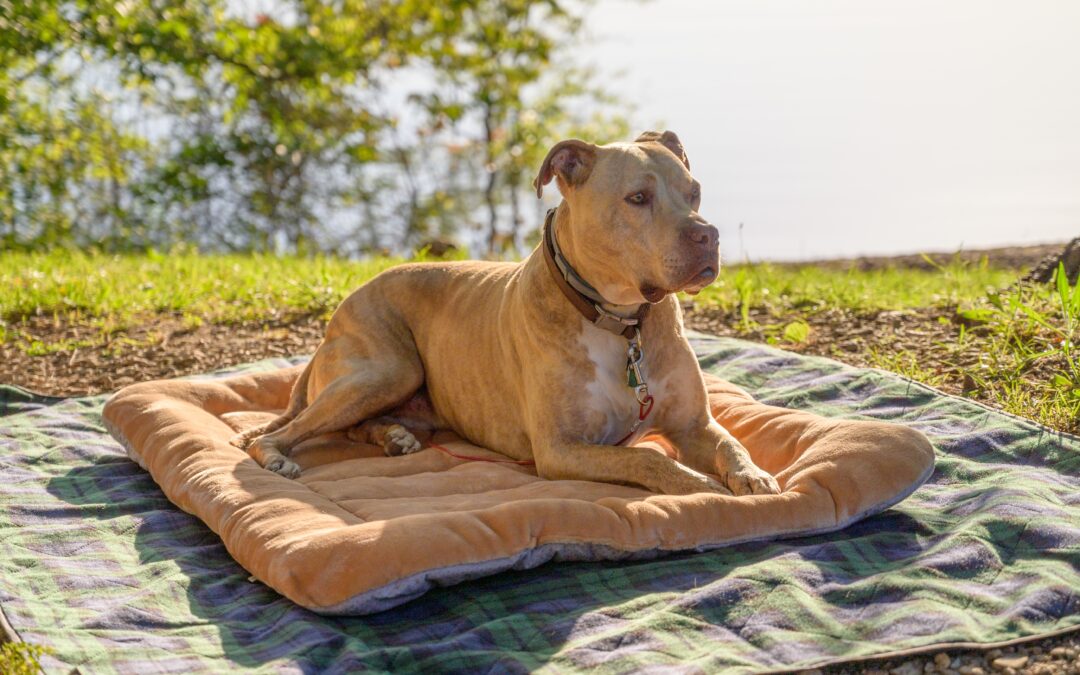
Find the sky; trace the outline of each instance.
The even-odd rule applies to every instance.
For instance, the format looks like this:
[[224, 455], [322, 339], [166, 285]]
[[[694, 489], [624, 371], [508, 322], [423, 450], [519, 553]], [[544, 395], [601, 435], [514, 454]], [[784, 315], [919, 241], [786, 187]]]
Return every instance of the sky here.
[[1080, 235], [1080, 1], [907, 0], [601, 0], [587, 12], [588, 43], [579, 56], [599, 69], [606, 85], [636, 107], [634, 117], [645, 128], [660, 120], [683, 139], [695, 176], [704, 184], [702, 213], [719, 227], [725, 259], [807, 259], [874, 254], [951, 251], [1013, 244], [1059, 242]]

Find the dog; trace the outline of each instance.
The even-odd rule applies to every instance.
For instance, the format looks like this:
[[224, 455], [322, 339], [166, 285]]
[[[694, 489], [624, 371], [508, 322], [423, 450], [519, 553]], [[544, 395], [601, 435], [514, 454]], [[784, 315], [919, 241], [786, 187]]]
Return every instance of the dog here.
[[[279, 418], [232, 440], [265, 468], [294, 479], [301, 471], [288, 455], [301, 442], [323, 434], [348, 430], [350, 438], [377, 442], [391, 455], [421, 450], [415, 432], [447, 427], [471, 442], [523, 462], [533, 461], [539, 477], [629, 484], [666, 494], [716, 493], [742, 495], [779, 493], [776, 479], [755, 465], [744, 447], [711, 416], [702, 372], [685, 335], [677, 291], [696, 293], [714, 281], [719, 271], [718, 231], [698, 213], [702, 192], [676, 133], [645, 132], [633, 142], [598, 145], [571, 138], [551, 147], [534, 182], [538, 198], [553, 178], [564, 200], [545, 219], [543, 242], [520, 264], [481, 261], [403, 264], [380, 274], [346, 297], [330, 319], [324, 339], [295, 384], [286, 410]], [[650, 432], [667, 438], [678, 459], [631, 443]]]

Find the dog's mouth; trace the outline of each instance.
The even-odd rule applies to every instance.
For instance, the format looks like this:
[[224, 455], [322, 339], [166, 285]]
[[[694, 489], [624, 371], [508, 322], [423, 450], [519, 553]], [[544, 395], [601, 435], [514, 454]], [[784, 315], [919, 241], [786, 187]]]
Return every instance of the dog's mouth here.
[[707, 265], [699, 270], [686, 281], [682, 286], [681, 290], [690, 294], [695, 295], [713, 282], [718, 277], [718, 266], [714, 265]]
[[673, 289], [667, 289], [648, 283], [643, 284], [639, 289], [643, 297], [650, 303], [658, 302], [670, 293], [681, 291], [695, 295], [713, 282], [718, 277], [718, 266], [709, 264], [698, 270]]

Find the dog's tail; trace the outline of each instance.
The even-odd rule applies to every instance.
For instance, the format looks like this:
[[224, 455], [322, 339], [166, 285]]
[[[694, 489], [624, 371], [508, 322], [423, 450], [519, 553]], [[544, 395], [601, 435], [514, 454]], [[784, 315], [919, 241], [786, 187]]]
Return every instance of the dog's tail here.
[[266, 423], [247, 430], [233, 437], [230, 441], [231, 445], [246, 450], [255, 439], [259, 437], [282, 428], [298, 415], [308, 405], [307, 396], [308, 382], [314, 359], [313, 357], [307, 364], [294, 384], [291, 392], [289, 401], [285, 410], [280, 416]]

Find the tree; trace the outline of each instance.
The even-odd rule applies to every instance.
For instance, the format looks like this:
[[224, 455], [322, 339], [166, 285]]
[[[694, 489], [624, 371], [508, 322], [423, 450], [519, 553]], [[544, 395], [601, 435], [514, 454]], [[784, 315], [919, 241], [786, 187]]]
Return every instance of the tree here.
[[[581, 28], [580, 17], [567, 11], [561, 2], [518, 0], [508, 1], [484, 0], [472, 4], [464, 13], [460, 35], [430, 60], [436, 87], [425, 95], [413, 97], [423, 110], [425, 122], [417, 133], [425, 144], [438, 137], [483, 178], [457, 194], [451, 201], [472, 214], [468, 221], [486, 228], [485, 248], [489, 256], [519, 251], [524, 218], [519, 198], [531, 192], [531, 181], [549, 146], [569, 136], [584, 136], [600, 143], [627, 136], [628, 124], [615, 98], [594, 84], [591, 71], [573, 66], [563, 55], [571, 52]], [[475, 203], [482, 204], [483, 215], [476, 213]]]
[[[574, 36], [580, 21], [560, 4], [549, 0], [338, 0], [278, 0], [271, 15], [242, 16], [225, 0], [45, 0], [31, 4], [0, 0], [0, 226], [5, 246], [96, 245], [111, 248], [162, 246], [185, 240], [206, 249], [332, 250], [350, 253], [413, 245], [434, 233], [448, 235], [485, 209], [490, 250], [503, 231], [515, 241], [521, 220], [517, 192], [525, 175], [517, 163], [540, 138], [533, 111], [558, 72], [550, 55]], [[425, 73], [421, 89], [395, 107], [383, 104], [403, 74]], [[567, 111], [549, 102], [542, 104], [554, 118]], [[421, 118], [414, 129], [402, 120]]]

